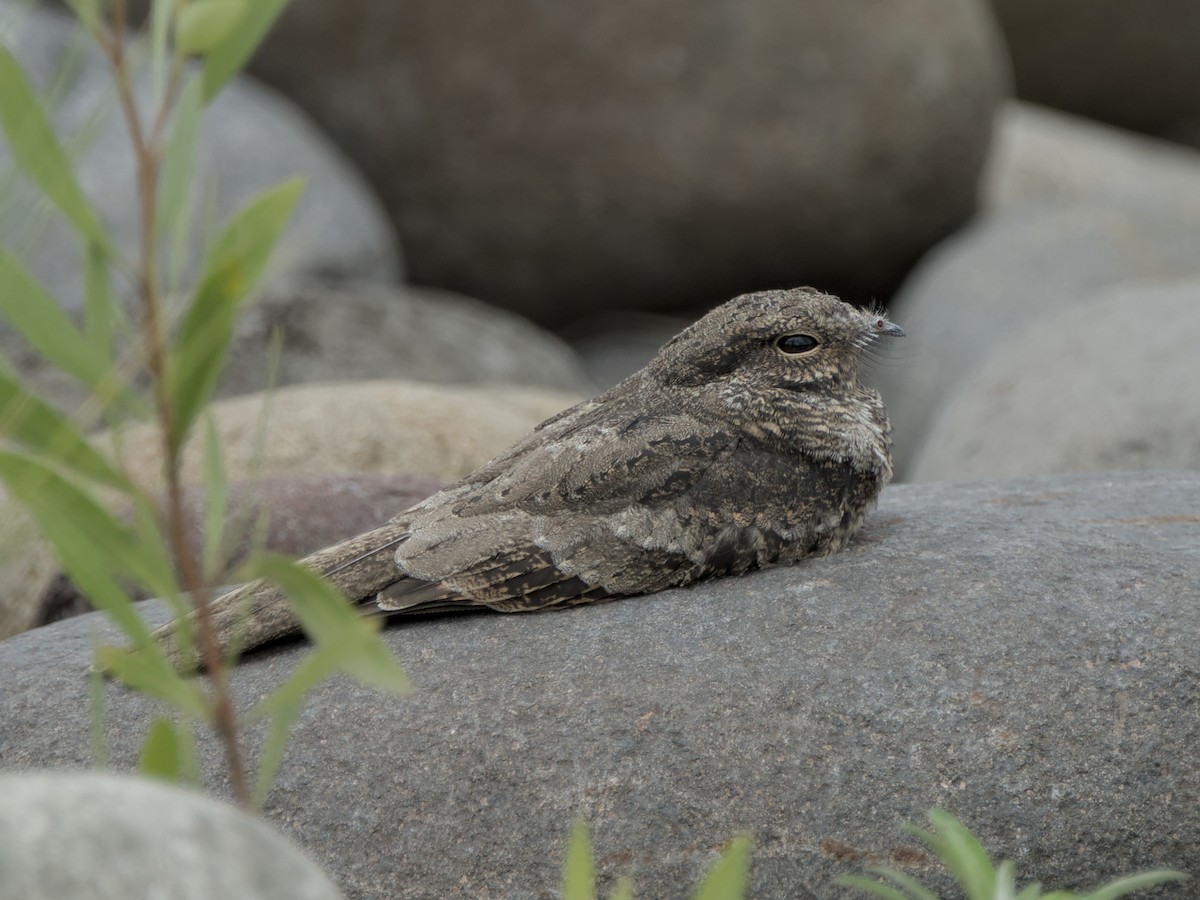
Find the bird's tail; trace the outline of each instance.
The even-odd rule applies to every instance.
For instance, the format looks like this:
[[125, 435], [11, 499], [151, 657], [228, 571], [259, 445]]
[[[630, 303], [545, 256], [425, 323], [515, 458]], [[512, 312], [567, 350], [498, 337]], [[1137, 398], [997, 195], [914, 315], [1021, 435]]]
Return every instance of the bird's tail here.
[[[374, 598], [377, 593], [400, 577], [395, 560], [395, 547], [407, 537], [407, 527], [402, 523], [390, 523], [321, 550], [301, 560], [301, 564], [320, 574], [356, 605]], [[208, 605], [218, 650], [225, 656], [234, 644], [243, 651], [299, 631], [300, 623], [284, 593], [271, 584], [259, 581], [247, 584], [215, 599]], [[155, 630], [152, 635], [178, 669], [188, 660], [181, 659], [178, 636], [183, 621], [176, 619]], [[196, 636], [197, 614], [194, 610], [186, 617], [191, 634]]]

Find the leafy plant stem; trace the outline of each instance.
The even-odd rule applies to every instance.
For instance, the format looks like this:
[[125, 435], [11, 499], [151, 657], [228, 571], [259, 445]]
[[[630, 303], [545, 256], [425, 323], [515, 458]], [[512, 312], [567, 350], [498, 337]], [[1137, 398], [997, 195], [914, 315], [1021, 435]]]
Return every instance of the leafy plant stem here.
[[222, 742], [235, 801], [243, 808], [252, 810], [252, 800], [240, 746], [236, 714], [228, 683], [228, 675], [213, 629], [208, 592], [197, 560], [187, 539], [180, 473], [183, 436], [176, 433], [168, 383], [167, 342], [158, 283], [157, 259], [156, 196], [160, 155], [158, 144], [160, 126], [177, 91], [169, 88], [155, 117], [154, 133], [148, 136], [139, 114], [124, 46], [125, 0], [114, 0], [112, 5], [113, 29], [101, 42], [114, 73], [120, 104], [127, 124], [134, 154], [140, 213], [140, 249], [137, 281], [146, 367], [150, 375], [159, 434], [162, 441], [163, 474], [166, 491], [165, 525], [183, 588], [191, 594], [196, 613], [197, 635], [205, 668], [212, 686], [212, 724]]

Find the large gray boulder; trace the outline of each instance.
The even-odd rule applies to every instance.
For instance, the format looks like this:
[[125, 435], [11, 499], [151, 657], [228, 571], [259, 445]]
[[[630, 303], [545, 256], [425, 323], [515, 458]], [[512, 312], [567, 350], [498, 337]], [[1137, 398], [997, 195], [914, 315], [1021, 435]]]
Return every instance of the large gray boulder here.
[[261, 821], [197, 793], [154, 781], [97, 773], [56, 773], [0, 774], [0, 896], [25, 900], [128, 900], [135, 897], [187, 900], [234, 898], [241, 900], [337, 900], [342, 896], [322, 871], [283, 837]]
[[986, 177], [985, 214], [928, 255], [910, 276], [890, 306], [893, 317], [910, 335], [874, 373], [890, 412], [895, 431], [897, 478], [911, 479], [914, 460], [932, 424], [951, 394], [993, 355], [1008, 351], [1036, 318], [1089, 302], [1104, 289], [1127, 282], [1200, 276], [1200, 154], [1147, 139], [1119, 136], [1114, 129], [1084, 125], [1068, 118], [1020, 107], [1010, 109], [1001, 122], [996, 154]]
[[[191, 249], [200, 248], [205, 228], [221, 223], [258, 192], [292, 176], [303, 175], [307, 181], [305, 192], [268, 268], [268, 277], [297, 273], [346, 274], [389, 281], [402, 275], [396, 237], [379, 203], [346, 157], [282, 96], [246, 77], [231, 82], [206, 112], [197, 148], [193, 195], [198, 207], [210, 204], [209, 213], [197, 213]], [[108, 67], [98, 51], [76, 31], [73, 18], [50, 7], [0, 0], [5, 26], [0, 39], [14, 53], [37, 90], [44, 92], [56, 78], [62, 79], [61, 97], [54, 107], [53, 120], [66, 145], [72, 149], [78, 180], [120, 248], [135, 258], [138, 247], [139, 211], [128, 132], [112, 89]], [[82, 306], [83, 260], [74, 232], [56, 217], [45, 218], [39, 192], [23, 183], [6, 186], [7, 227], [3, 243], [20, 255], [51, 294], [68, 309]], [[149, 109], [149, 68], [143, 67], [138, 77], [140, 101]], [[6, 144], [0, 140], [0, 166], [12, 164]], [[215, 213], [215, 223], [204, 218]]]
[[878, 294], [892, 286], [915, 257], [969, 215], [996, 105], [1007, 86], [1006, 59], [983, 0], [881, 0], [864, 11], [841, 2], [678, 0], [657, 3], [515, 0], [486, 12], [464, 0], [360, 4], [302, 0], [290, 5], [252, 64], [254, 72], [295, 99], [353, 156], [376, 187], [398, 225], [415, 282], [451, 288], [556, 324], [609, 308], [659, 310], [704, 305], [754, 287], [811, 283]]
[[1200, 96], [1194, 88], [1200, 78], [1200, 55], [1195, 51], [1200, 37], [1200, 5], [1191, 0], [1145, 0], [1135, 3], [1089, 0], [991, 0], [1011, 53], [1017, 92], [1022, 98], [1130, 128], [1163, 133], [1200, 123]]
[[[1200, 729], [1195, 640], [1200, 624], [1200, 473], [1142, 473], [891, 487], [859, 540], [839, 556], [682, 590], [557, 613], [458, 617], [410, 623], [384, 632], [416, 685], [409, 697], [385, 697], [338, 678], [318, 688], [307, 701], [266, 809], [267, 819], [295, 838], [350, 896], [361, 898], [539, 896], [554, 891], [572, 816], [588, 818], [605, 882], [629, 872], [643, 897], [684, 897], [728, 837], [745, 830], [756, 840], [749, 897], [842, 897], [830, 881], [870, 860], [896, 861], [921, 878], [933, 876], [932, 862], [899, 829], [936, 804], [963, 818], [994, 854], [1015, 858], [1024, 877], [1061, 887], [1086, 887], [1128, 871], [1167, 865], [1200, 873], [1200, 813], [1196, 761]], [[96, 617], [83, 617], [0, 642], [0, 767], [75, 767], [90, 760], [87, 666]], [[114, 765], [128, 766], [156, 705], [113, 686], [107, 691], [106, 724]], [[232, 676], [238, 697], [261, 697], [298, 664], [304, 647], [293, 644], [253, 655]], [[201, 760], [209, 782], [220, 790], [219, 753], [206, 743]], [[1162, 890], [1162, 897], [1194, 896], [1185, 884]]]
[[1171, 282], [1136, 282], [1104, 290], [1081, 302], [1037, 316], [953, 392], [934, 421], [909, 473], [915, 481], [1126, 469], [1200, 469], [1200, 353], [1196, 350], [1195, 335], [1200, 332], [1200, 279]]

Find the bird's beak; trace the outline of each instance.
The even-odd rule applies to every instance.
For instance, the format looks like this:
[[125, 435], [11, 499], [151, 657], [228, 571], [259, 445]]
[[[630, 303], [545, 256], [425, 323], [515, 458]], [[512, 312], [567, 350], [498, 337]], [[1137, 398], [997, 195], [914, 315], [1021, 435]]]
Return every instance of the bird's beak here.
[[878, 326], [876, 330], [878, 334], [895, 337], [902, 337], [906, 336], [905, 332], [900, 326], [885, 320], [882, 325]]

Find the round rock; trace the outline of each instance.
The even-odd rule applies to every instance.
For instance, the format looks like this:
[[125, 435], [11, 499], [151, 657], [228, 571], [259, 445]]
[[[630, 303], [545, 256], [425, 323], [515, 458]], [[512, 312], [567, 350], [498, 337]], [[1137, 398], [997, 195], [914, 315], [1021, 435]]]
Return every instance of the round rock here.
[[305, 279], [269, 284], [239, 318], [222, 381], [222, 393], [227, 396], [259, 390], [267, 385], [269, 346], [277, 329], [282, 337], [282, 353], [274, 382], [279, 385], [320, 381], [348, 381], [366, 379], [406, 379], [436, 383], [507, 383], [588, 392], [594, 387], [575, 352], [560, 338], [513, 313], [460, 295], [428, 288], [392, 286], [376, 282]]
[[991, 0], [1011, 53], [1017, 92], [1023, 98], [1129, 128], [1158, 132], [1167, 131], [1189, 121], [1200, 124], [1200, 97], [1194, 87], [1200, 80], [1200, 55], [1195, 52], [1200, 35], [1200, 5], [1190, 0], [1146, 0], [1138, 3], [1100, 2], [1094, 0]]
[[1200, 154], [1146, 139], [1122, 138], [1111, 128], [1083, 125], [1068, 118], [1012, 107], [1003, 119], [995, 155], [987, 179], [987, 214], [935, 249], [914, 271], [892, 303], [891, 313], [909, 334], [872, 372], [888, 406], [894, 428], [896, 477], [906, 479], [931, 424], [951, 393], [994, 353], [1003, 351], [1038, 316], [1089, 300], [1104, 288], [1132, 280], [1180, 278], [1200, 274]]
[[981, 0], [880, 0], [866, 14], [835, 0], [799, 4], [776, 0], [596, 4], [516, 0], [486, 12], [463, 0], [365, 4], [312, 0], [289, 7], [252, 64], [255, 72], [300, 102], [364, 168], [398, 224], [414, 281], [458, 290], [555, 325], [608, 308], [659, 310], [695, 307], [757, 287], [812, 283], [837, 291], [879, 293], [892, 286], [913, 259], [970, 213], [996, 104], [1007, 86], [1006, 60], [989, 11]]
[[1195, 335], [1200, 332], [1200, 279], [1170, 283], [1137, 282], [1106, 290], [1082, 302], [1036, 317], [955, 391], [933, 423], [911, 471], [912, 480], [963, 479], [1010, 475], [1126, 469], [1200, 469], [1200, 355], [1195, 348]]
[[[1194, 763], [1199, 730], [1195, 635], [1200, 632], [1200, 472], [1096, 475], [890, 486], [859, 540], [837, 556], [679, 590], [553, 613], [463, 616], [410, 622], [383, 632], [416, 686], [407, 697], [383, 696], [338, 677], [309, 695], [264, 813], [318, 861], [347, 894], [362, 898], [536, 896], [555, 892], [572, 818], [581, 814], [591, 825], [605, 895], [618, 874], [631, 874], [639, 897], [685, 897], [730, 836], [747, 831], [754, 841], [748, 897], [841, 897], [832, 879], [875, 862], [895, 862], [949, 896], [945, 874], [900, 828], [938, 805], [965, 821], [996, 859], [1015, 858], [1022, 878], [1057, 888], [1086, 889], [1124, 873], [1158, 867], [1200, 871], [1200, 776]], [[0, 751], [7, 769], [75, 766], [90, 760], [87, 664], [98, 617], [85, 616], [0, 642]], [[129, 766], [158, 704], [110, 685], [105, 712], [113, 765]], [[263, 697], [300, 663], [306, 648], [294, 643], [253, 655], [231, 677], [237, 697]], [[201, 759], [210, 784], [220, 786], [221, 752], [206, 742]], [[1161, 889], [1163, 899], [1195, 896], [1186, 883]]]
[[148, 780], [92, 772], [0, 774], [0, 896], [30, 900], [125, 900], [136, 897], [206, 900], [221, 897], [243, 900], [337, 900], [343, 896], [313, 862], [267, 824], [199, 793]]

